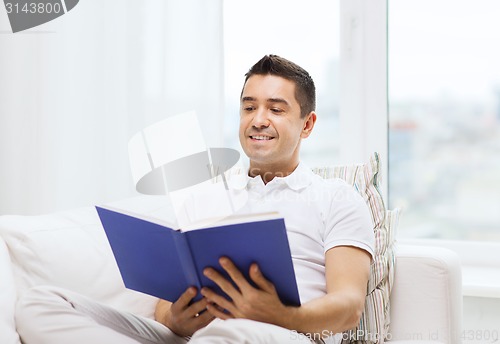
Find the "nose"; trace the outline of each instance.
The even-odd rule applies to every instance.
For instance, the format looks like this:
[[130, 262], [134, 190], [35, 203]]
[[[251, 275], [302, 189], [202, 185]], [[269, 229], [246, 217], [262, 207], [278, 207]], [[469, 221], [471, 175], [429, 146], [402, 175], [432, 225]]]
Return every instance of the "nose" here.
[[259, 109], [261, 110], [256, 111], [254, 116], [252, 119], [252, 126], [255, 128], [260, 129], [269, 127], [270, 124], [267, 112], [263, 109]]

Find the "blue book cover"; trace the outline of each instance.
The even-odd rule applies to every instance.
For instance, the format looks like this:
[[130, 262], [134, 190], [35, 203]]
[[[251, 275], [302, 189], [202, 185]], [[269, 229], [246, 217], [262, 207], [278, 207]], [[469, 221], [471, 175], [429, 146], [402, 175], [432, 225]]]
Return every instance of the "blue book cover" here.
[[[248, 273], [251, 263], [257, 263], [265, 277], [273, 283], [282, 302], [287, 305], [299, 306], [300, 302], [284, 220], [276, 215], [260, 214], [233, 219], [187, 231], [178, 230], [151, 220], [109, 209], [96, 207], [99, 216], [117, 263], [125, 285], [128, 288], [174, 302], [190, 286], [211, 288], [222, 295], [225, 295], [214, 283], [203, 275], [203, 270], [207, 267], [211, 267], [228, 277], [217, 262], [221, 256], [229, 257], [251, 283]], [[200, 299], [202, 294], [198, 294], [195, 300]]]

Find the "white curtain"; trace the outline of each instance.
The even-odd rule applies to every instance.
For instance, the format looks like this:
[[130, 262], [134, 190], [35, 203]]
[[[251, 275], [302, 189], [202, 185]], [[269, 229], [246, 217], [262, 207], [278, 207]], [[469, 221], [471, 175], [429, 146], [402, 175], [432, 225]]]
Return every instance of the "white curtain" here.
[[180, 112], [196, 109], [208, 146], [222, 145], [223, 93], [222, 5], [222, 0], [149, 0], [145, 1], [119, 0], [81, 0], [74, 9], [56, 20], [24, 32], [12, 34], [5, 11], [0, 12], [0, 214], [37, 214], [106, 202], [135, 195], [128, 161], [127, 144], [130, 137], [145, 126]]

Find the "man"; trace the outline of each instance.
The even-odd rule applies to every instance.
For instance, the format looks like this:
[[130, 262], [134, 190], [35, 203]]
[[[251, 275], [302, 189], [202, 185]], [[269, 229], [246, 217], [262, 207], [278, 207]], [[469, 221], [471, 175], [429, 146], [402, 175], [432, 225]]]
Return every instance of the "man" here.
[[[305, 343], [325, 341], [335, 342], [334, 334], [356, 326], [363, 310], [373, 245], [373, 233], [369, 214], [363, 199], [343, 181], [328, 182], [315, 175], [299, 161], [300, 142], [310, 135], [316, 122], [314, 82], [307, 72], [292, 62], [274, 55], [268, 55], [257, 62], [247, 74], [241, 96], [240, 123], [239, 137], [243, 150], [249, 158], [249, 174], [232, 185], [232, 192], [237, 193], [243, 190], [249, 195], [244, 211], [254, 212], [278, 210], [285, 219], [302, 306], [290, 307], [281, 303], [273, 286], [261, 273], [258, 266], [254, 265], [248, 271], [253, 284], [245, 279], [228, 257], [221, 257], [220, 264], [231, 278], [226, 279], [213, 268], [208, 268], [203, 272], [231, 297], [231, 301], [206, 288], [200, 291], [204, 298], [196, 302], [191, 302], [198, 291], [194, 287], [190, 288], [175, 302], [160, 301], [155, 312], [156, 322], [121, 313], [63, 291], [55, 290], [39, 290], [20, 303], [18, 315], [21, 334], [26, 343], [44, 343], [40, 340], [29, 341], [44, 332], [42, 324], [35, 330], [25, 323], [28, 318], [43, 314], [40, 304], [59, 304], [59, 314], [74, 318], [78, 326], [72, 326], [73, 338], [69, 329], [61, 330], [46, 343], [73, 342], [81, 335], [86, 342], [155, 343], [184, 343], [188, 341], [195, 343]], [[61, 299], [66, 300], [66, 309], [61, 307]]]

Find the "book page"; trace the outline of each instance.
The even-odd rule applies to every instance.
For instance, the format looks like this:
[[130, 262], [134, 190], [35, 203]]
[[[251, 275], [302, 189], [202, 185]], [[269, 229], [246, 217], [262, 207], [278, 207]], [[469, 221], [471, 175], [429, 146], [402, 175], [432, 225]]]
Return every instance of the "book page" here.
[[104, 209], [108, 209], [116, 212], [134, 217], [140, 219], [153, 223], [164, 226], [170, 229], [174, 230], [179, 231], [179, 228], [176, 222], [175, 222], [173, 218], [172, 221], [171, 221], [164, 219], [160, 219], [156, 217], [145, 214], [137, 213], [129, 210], [106, 205], [104, 206], [98, 206]]
[[263, 213], [256, 213], [242, 214], [232, 215], [227, 217], [213, 218], [207, 218], [193, 223], [182, 228], [181, 231], [185, 232], [186, 231], [207, 229], [221, 226], [234, 224], [251, 222], [282, 218], [278, 212], [265, 212]]

